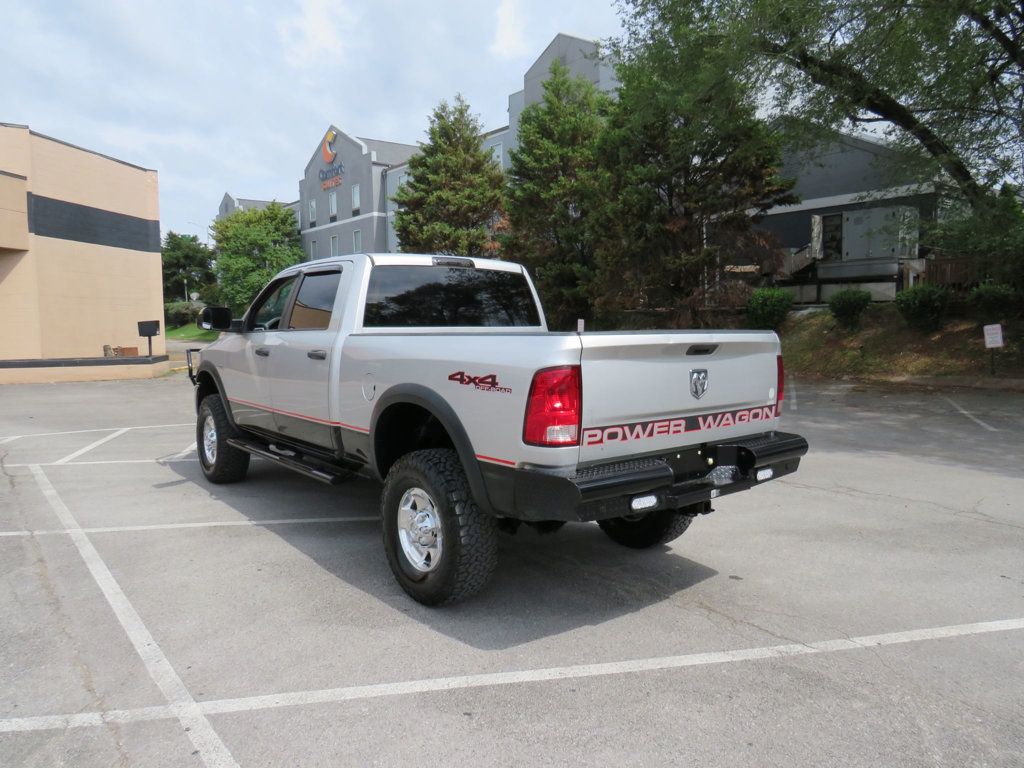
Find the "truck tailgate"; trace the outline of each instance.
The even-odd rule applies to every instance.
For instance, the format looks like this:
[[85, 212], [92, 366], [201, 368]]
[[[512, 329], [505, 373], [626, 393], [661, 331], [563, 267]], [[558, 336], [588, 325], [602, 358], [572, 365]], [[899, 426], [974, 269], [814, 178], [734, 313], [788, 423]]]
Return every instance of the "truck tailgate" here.
[[[776, 398], [780, 344], [775, 333], [755, 331], [727, 332], [667, 332], [581, 334], [583, 425], [579, 462], [584, 464], [671, 450], [680, 447], [764, 432], [776, 428], [779, 411]], [[691, 392], [691, 377], [697, 379]]]

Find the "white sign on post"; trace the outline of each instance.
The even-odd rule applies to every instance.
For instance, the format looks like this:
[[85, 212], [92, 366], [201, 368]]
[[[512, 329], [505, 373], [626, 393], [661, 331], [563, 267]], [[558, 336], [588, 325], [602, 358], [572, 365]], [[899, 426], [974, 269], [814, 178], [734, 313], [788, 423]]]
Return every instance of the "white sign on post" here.
[[983, 326], [985, 345], [986, 349], [1002, 348], [1004, 344], [1001, 324], [992, 324]]

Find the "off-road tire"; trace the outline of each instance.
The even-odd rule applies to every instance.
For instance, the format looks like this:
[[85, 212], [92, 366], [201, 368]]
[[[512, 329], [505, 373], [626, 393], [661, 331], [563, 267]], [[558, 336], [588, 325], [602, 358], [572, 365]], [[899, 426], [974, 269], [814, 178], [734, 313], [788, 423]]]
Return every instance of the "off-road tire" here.
[[[228, 418], [222, 398], [219, 394], [210, 394], [202, 400], [198, 412], [196, 434], [197, 451], [203, 473], [210, 482], [217, 484], [233, 483], [243, 480], [246, 476], [250, 461], [250, 454], [228, 444], [228, 439], [237, 435]], [[216, 454], [212, 463], [208, 460], [204, 448], [204, 424], [208, 416], [212, 418], [216, 431]]]
[[636, 549], [643, 549], [671, 542], [683, 534], [689, 528], [694, 516], [686, 511], [668, 510], [656, 510], [641, 516], [627, 518], [621, 517], [599, 521], [599, 526], [613, 541], [624, 546]]
[[[393, 574], [403, 590], [419, 603], [431, 606], [461, 601], [479, 592], [488, 582], [496, 568], [498, 543], [496, 520], [479, 509], [473, 498], [465, 473], [456, 452], [449, 449], [429, 449], [412, 452], [400, 458], [389, 470], [381, 496], [381, 508], [384, 549]], [[443, 539], [442, 553], [433, 571], [418, 573], [403, 551], [399, 538], [397, 515], [402, 496], [411, 488], [423, 488], [433, 499]]]

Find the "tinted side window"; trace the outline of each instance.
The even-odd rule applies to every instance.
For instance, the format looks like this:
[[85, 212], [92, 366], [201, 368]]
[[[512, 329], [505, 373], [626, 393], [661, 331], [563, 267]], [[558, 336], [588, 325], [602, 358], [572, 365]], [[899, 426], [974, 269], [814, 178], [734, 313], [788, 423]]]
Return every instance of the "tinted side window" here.
[[289, 324], [289, 329], [326, 329], [329, 325], [341, 275], [338, 271], [330, 273], [306, 274], [301, 284], [291, 314]]
[[385, 265], [374, 267], [371, 274], [364, 316], [364, 327], [516, 327], [541, 325], [537, 308], [524, 275], [518, 272], [436, 266], [406, 266]]
[[296, 281], [296, 277], [291, 277], [282, 282], [261, 300], [253, 309], [250, 315], [252, 319], [252, 330], [277, 330]]

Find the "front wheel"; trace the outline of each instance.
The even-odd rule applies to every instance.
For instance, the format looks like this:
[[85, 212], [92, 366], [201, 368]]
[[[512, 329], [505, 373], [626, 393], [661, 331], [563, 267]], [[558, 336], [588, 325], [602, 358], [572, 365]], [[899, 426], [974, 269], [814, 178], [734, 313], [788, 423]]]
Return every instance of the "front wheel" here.
[[236, 433], [230, 423], [222, 400], [219, 394], [211, 394], [204, 398], [199, 407], [197, 423], [197, 450], [204, 475], [211, 482], [219, 484], [238, 482], [246, 476], [250, 460], [250, 454], [228, 444], [227, 440]]
[[479, 592], [489, 580], [497, 564], [497, 527], [495, 519], [480, 510], [473, 498], [463, 469], [456, 452], [448, 449], [431, 449], [412, 452], [399, 459], [388, 472], [381, 498], [384, 546], [390, 567], [403, 590], [420, 603], [431, 606], [459, 601]]
[[642, 549], [669, 542], [681, 536], [689, 527], [693, 519], [693, 515], [683, 511], [671, 510], [658, 510], [652, 512], [608, 519], [599, 521], [600, 528], [615, 542], [631, 548]]

